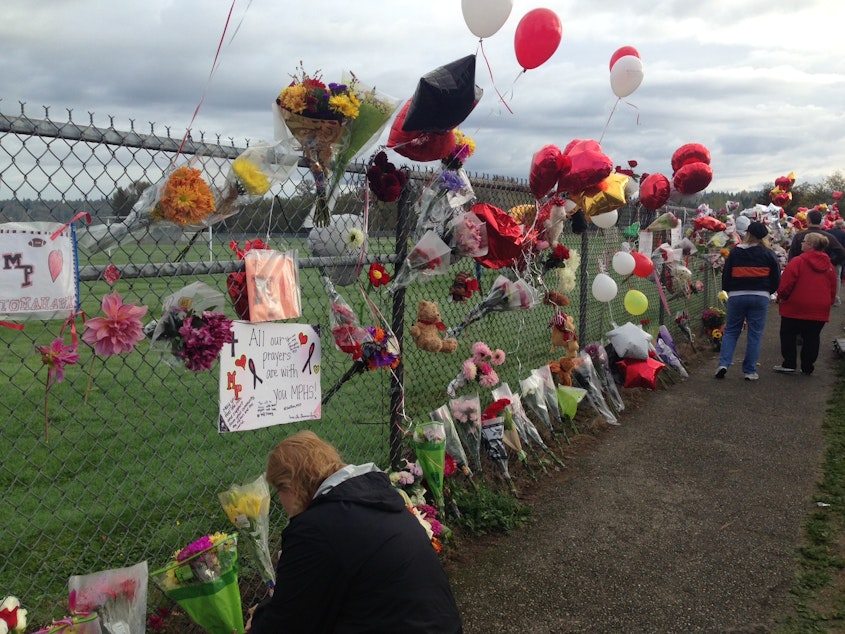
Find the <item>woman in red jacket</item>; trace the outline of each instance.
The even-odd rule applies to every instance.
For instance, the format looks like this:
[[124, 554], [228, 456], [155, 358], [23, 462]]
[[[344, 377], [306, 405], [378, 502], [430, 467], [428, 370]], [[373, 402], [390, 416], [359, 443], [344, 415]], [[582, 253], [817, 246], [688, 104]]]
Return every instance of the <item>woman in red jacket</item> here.
[[812, 374], [819, 351], [821, 330], [829, 318], [830, 310], [836, 298], [836, 274], [825, 250], [829, 239], [821, 233], [808, 233], [801, 244], [802, 254], [790, 260], [783, 272], [778, 290], [779, 313], [781, 317], [780, 333], [782, 364], [774, 367], [775, 372], [795, 373], [797, 366], [797, 337], [802, 337], [801, 356], [801, 372], [805, 375]]

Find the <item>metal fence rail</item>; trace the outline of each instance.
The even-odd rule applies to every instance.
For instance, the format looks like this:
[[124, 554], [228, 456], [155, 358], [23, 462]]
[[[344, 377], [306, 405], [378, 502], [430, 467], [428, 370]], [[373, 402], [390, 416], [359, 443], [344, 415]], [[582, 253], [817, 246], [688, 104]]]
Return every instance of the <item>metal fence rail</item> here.
[[[373, 296], [402, 342], [403, 362], [396, 374], [373, 372], [357, 376], [323, 409], [322, 419], [239, 434], [217, 435], [217, 372], [193, 373], [173, 366], [169, 355], [142, 342], [135, 352], [102, 360], [81, 343], [79, 364], [66, 368], [66, 380], [45, 390], [45, 373], [35, 346], [48, 344], [61, 333], [61, 322], [29, 321], [22, 332], [0, 327], [3, 422], [0, 426], [0, 494], [5, 510], [0, 535], [0, 593], [20, 596], [30, 609], [30, 621], [41, 624], [65, 614], [67, 577], [147, 561], [152, 569], [164, 564], [173, 550], [202, 534], [230, 528], [216, 498], [228, 485], [250, 481], [263, 471], [267, 453], [283, 436], [308, 427], [334, 443], [348, 462], [374, 461], [386, 468], [402, 451], [402, 431], [446, 401], [445, 385], [458, 372], [472, 342], [481, 337], [506, 350], [508, 359], [498, 375], [516, 391], [529, 370], [549, 361], [549, 307], [493, 314], [464, 332], [457, 355], [434, 355], [417, 350], [403, 332], [415, 320], [418, 299], [437, 301], [445, 324], [459, 324], [479, 296], [467, 302], [450, 302], [449, 289], [457, 272], [477, 273], [473, 260], [455, 262], [448, 274], [391, 295], [374, 290]], [[80, 307], [88, 317], [99, 314], [102, 297], [115, 289], [128, 301], [148, 307], [147, 320], [160, 316], [164, 297], [199, 279], [226, 295], [226, 277], [244, 267], [227, 245], [258, 237], [274, 248], [300, 252], [303, 322], [322, 326], [324, 391], [349, 368], [349, 357], [335, 350], [329, 331], [327, 295], [320, 274], [360, 265], [358, 259], [310, 255], [302, 224], [310, 210], [313, 184], [305, 164], [286, 182], [278, 185], [262, 200], [201, 234], [159, 231], [156, 226], [102, 251], [79, 250]], [[0, 222], [47, 220], [65, 222], [79, 212], [91, 213], [94, 224], [111, 225], [127, 215], [127, 202], [138, 183], [156, 183], [178, 152], [182, 141], [150, 125], [147, 133], [95, 125], [92, 112], [86, 124], [53, 120], [46, 108], [43, 117], [30, 118], [21, 104], [19, 115], [0, 114]], [[599, 305], [590, 296], [589, 281], [625, 239], [620, 231], [635, 220], [648, 221], [641, 208], [620, 209], [619, 228], [564, 235], [563, 242], [580, 253], [582, 265], [568, 311], [578, 320], [580, 342], [598, 341], [614, 321], [628, 321], [620, 294], [612, 303]], [[413, 223], [415, 198], [432, 172], [413, 172], [408, 194], [397, 205], [372, 204], [366, 263], [383, 262], [391, 273], [404, 260]], [[704, 293], [670, 295], [668, 313], [652, 280], [620, 279], [620, 288], [638, 288], [648, 295], [650, 326], [667, 323], [675, 335], [674, 311], [685, 309], [694, 319], [711, 301], [715, 287], [703, 262], [692, 261], [693, 274], [705, 284]], [[180, 154], [200, 161], [214, 183], [225, 180], [229, 163], [245, 146], [201, 136], [183, 143]], [[471, 178], [478, 199], [505, 209], [534, 201], [526, 182], [477, 176]], [[346, 175], [335, 214], [361, 214], [364, 166], [355, 164]], [[245, 603], [261, 590], [249, 561], [241, 572]], [[366, 269], [352, 283], [339, 287], [349, 302], [360, 304], [357, 280], [366, 281]], [[484, 296], [499, 271], [484, 270], [479, 278]], [[276, 543], [284, 520], [275, 506], [270, 520]], [[111, 288], [102, 275], [112, 263], [122, 276]], [[226, 315], [236, 317], [227, 300]], [[49, 420], [49, 444], [43, 429]]]

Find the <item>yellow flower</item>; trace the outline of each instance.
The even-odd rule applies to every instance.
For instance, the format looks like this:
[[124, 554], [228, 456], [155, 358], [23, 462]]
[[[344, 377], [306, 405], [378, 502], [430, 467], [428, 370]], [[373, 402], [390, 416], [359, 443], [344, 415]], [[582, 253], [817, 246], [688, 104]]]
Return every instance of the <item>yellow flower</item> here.
[[527, 226], [532, 224], [536, 215], [536, 208], [534, 204], [525, 204], [521, 205], [518, 205], [509, 209], [507, 213], [518, 223]]
[[241, 184], [248, 193], [254, 195], [263, 195], [269, 190], [270, 186], [269, 180], [256, 164], [249, 160], [243, 157], [237, 157], [232, 164], [232, 169]]
[[359, 111], [360, 103], [355, 94], [351, 92], [347, 94], [332, 96], [329, 100], [329, 106], [334, 110], [342, 114], [349, 119], [353, 119], [359, 116]]
[[460, 130], [455, 130], [456, 147], [459, 147], [463, 146], [462, 155], [462, 159], [466, 159], [470, 157], [474, 154], [476, 148], [476, 144], [474, 140]]
[[305, 111], [307, 107], [307, 90], [302, 84], [294, 84], [283, 89], [279, 96], [280, 105], [284, 108], [294, 113], [299, 114]]
[[231, 503], [224, 506], [224, 510], [232, 523], [237, 525], [236, 519], [242, 515], [251, 520], [257, 519], [261, 513], [265, 504], [269, 508], [269, 499], [255, 494], [248, 493], [235, 498]]

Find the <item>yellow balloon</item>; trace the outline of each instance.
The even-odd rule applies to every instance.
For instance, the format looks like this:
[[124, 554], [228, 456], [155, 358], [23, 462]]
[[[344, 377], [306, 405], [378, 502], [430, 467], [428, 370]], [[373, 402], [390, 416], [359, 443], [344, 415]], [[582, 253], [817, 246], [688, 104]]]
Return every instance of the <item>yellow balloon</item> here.
[[648, 309], [648, 300], [645, 294], [638, 290], [632, 290], [627, 291], [624, 300], [624, 307], [626, 311], [635, 316], [643, 314]]

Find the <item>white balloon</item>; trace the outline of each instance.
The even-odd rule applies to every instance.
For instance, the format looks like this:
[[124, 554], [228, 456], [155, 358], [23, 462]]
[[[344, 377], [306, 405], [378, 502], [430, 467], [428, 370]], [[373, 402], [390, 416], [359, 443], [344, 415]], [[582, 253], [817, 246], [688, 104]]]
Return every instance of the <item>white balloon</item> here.
[[590, 217], [591, 222], [598, 227], [604, 229], [610, 228], [616, 224], [618, 220], [618, 210], [610, 210], [612, 211], [591, 216]]
[[610, 79], [611, 87], [615, 95], [620, 98], [626, 97], [634, 92], [640, 85], [643, 79], [643, 65], [640, 58], [632, 55], [620, 57], [610, 70]]
[[610, 302], [616, 297], [618, 290], [616, 282], [608, 275], [603, 273], [598, 273], [594, 279], [592, 285], [592, 293], [596, 300], [603, 302]]
[[634, 257], [628, 251], [619, 251], [614, 254], [611, 264], [615, 272], [621, 275], [629, 275], [633, 273], [636, 263]]
[[465, 21], [471, 32], [479, 38], [489, 37], [499, 31], [510, 15], [513, 5], [513, 0], [462, 0], [462, 10]]

